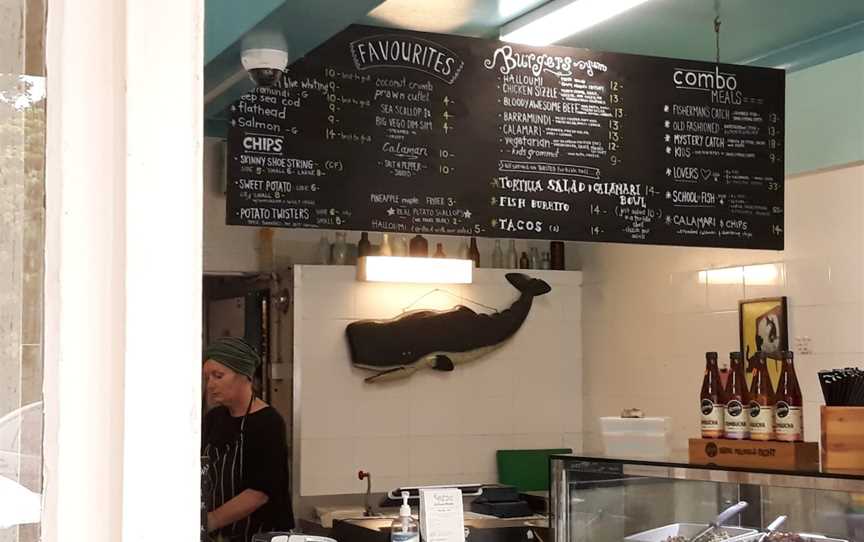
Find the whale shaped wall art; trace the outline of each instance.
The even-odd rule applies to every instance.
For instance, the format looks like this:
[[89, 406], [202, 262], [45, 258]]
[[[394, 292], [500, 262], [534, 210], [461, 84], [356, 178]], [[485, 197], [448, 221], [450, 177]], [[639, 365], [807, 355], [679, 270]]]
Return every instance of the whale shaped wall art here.
[[500, 346], [520, 329], [532, 307], [533, 299], [551, 291], [551, 287], [544, 281], [519, 273], [507, 273], [506, 278], [520, 293], [519, 298], [506, 310], [490, 314], [477, 313], [463, 304], [445, 311], [429, 310], [410, 311], [390, 320], [364, 320], [351, 323], [345, 328], [353, 366], [376, 372], [364, 380], [371, 382], [407, 378], [419, 370], [427, 368], [439, 371], [453, 371], [455, 366], [478, 358]]

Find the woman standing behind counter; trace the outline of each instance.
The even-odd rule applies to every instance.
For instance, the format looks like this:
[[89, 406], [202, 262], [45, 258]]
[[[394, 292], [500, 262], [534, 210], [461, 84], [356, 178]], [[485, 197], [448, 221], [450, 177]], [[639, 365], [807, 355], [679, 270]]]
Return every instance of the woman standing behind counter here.
[[208, 531], [219, 539], [234, 542], [249, 542], [253, 534], [274, 531], [289, 531], [294, 525], [288, 479], [288, 463], [285, 422], [277, 411], [253, 394], [252, 379], [261, 359], [246, 342], [237, 338], [223, 338], [215, 341], [205, 350], [203, 370], [208, 404], [217, 406], [205, 415], [202, 430], [202, 454], [209, 458], [210, 493], [207, 520]]

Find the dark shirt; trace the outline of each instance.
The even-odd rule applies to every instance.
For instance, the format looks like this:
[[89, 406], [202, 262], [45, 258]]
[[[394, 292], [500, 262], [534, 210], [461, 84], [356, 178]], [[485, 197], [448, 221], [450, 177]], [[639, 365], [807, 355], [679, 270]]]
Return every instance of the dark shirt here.
[[[211, 504], [215, 509], [246, 489], [256, 490], [268, 495], [268, 502], [251, 514], [251, 524], [243, 526], [242, 531], [253, 533], [275, 531], [287, 531], [293, 528], [294, 522], [291, 504], [288, 469], [288, 458], [285, 423], [277, 411], [270, 406], [247, 415], [243, 434], [242, 467], [240, 474], [240, 487], [231, 487], [230, 475], [222, 481], [211, 478], [212, 492]], [[238, 441], [243, 417], [232, 417], [226, 407], [218, 407], [207, 413], [204, 419], [202, 430], [202, 452], [209, 456], [211, 464], [224, 458], [224, 450]], [[239, 530], [226, 525], [227, 535]], [[210, 469], [211, 474], [217, 469]]]

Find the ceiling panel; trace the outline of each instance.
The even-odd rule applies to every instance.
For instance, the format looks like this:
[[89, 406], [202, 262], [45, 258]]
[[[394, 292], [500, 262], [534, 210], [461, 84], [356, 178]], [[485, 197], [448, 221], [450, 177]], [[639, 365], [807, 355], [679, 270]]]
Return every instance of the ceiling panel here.
[[[864, 0], [650, 0], [640, 6], [561, 41], [561, 45], [609, 51], [713, 61], [715, 55], [714, 17], [717, 4], [721, 18], [721, 61], [799, 69], [864, 49]], [[241, 42], [255, 33], [277, 31], [285, 34], [293, 61], [352, 22], [422, 31], [496, 38], [501, 25], [543, 4], [545, 0], [303, 0], [261, 0], [255, 11], [248, 3], [231, 0], [207, 0], [207, 62], [205, 70], [205, 97], [207, 119], [224, 117], [224, 108], [250, 87], [240, 65]], [[257, 17], [262, 21], [248, 29]]]

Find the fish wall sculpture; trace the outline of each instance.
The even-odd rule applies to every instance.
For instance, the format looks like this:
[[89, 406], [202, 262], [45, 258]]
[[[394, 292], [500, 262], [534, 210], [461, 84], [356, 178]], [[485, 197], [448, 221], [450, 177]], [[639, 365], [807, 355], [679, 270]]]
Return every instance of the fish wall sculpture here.
[[449, 310], [413, 310], [390, 320], [364, 320], [347, 325], [346, 332], [353, 366], [376, 372], [366, 382], [386, 381], [409, 377], [417, 371], [426, 368], [438, 371], [453, 371], [456, 365], [477, 359], [500, 346], [521, 328], [532, 307], [533, 299], [551, 291], [551, 287], [544, 281], [519, 273], [507, 273], [506, 278], [520, 293], [519, 297], [507, 310], [489, 314], [478, 313], [460, 304]]

